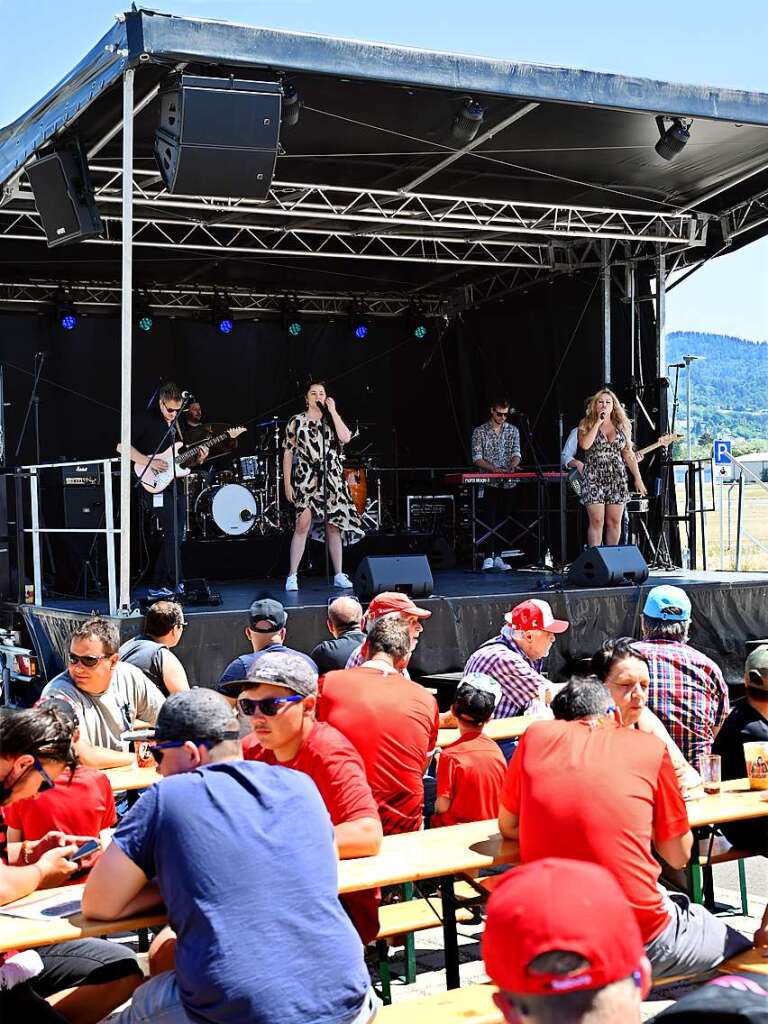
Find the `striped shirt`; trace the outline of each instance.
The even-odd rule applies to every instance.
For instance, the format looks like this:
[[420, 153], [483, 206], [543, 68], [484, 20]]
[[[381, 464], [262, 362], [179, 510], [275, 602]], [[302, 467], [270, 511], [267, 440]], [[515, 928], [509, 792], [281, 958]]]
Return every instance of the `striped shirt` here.
[[493, 718], [506, 718], [521, 715], [538, 692], [540, 685], [548, 682], [540, 673], [543, 660], [531, 661], [518, 646], [512, 637], [511, 631], [505, 627], [500, 635], [489, 640], [470, 656], [464, 668], [464, 674], [476, 672], [487, 674], [498, 682], [502, 690], [502, 695], [496, 706]]
[[729, 714], [729, 699], [727, 686], [719, 668], [711, 659], [682, 641], [648, 640], [634, 644], [649, 662], [650, 684], [648, 694], [648, 705], [662, 721], [690, 764], [699, 771], [701, 756], [709, 753], [717, 731]]

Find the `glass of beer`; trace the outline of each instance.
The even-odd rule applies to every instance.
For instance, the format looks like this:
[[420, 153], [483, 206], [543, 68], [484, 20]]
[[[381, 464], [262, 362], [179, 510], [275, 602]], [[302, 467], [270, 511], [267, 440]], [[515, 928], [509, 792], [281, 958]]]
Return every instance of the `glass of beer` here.
[[721, 784], [721, 759], [720, 755], [708, 754], [703, 756], [701, 760], [700, 771], [702, 778], [704, 791], [708, 794], [716, 794], [720, 792]]

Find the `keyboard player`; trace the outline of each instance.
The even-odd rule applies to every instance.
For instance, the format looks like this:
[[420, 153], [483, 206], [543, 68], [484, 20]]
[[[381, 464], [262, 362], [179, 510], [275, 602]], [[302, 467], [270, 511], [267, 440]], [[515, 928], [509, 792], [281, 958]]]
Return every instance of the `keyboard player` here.
[[[472, 436], [472, 459], [476, 468], [489, 473], [511, 473], [520, 465], [520, 437], [518, 429], [508, 421], [510, 408], [507, 398], [499, 397], [491, 403], [489, 419], [474, 429]], [[511, 493], [516, 481], [494, 481], [484, 484], [478, 493], [478, 515], [489, 532], [498, 529], [511, 513]], [[502, 559], [500, 552], [506, 546], [493, 531], [477, 545], [484, 556], [482, 568], [485, 572], [492, 569], [505, 570], [511, 569]]]

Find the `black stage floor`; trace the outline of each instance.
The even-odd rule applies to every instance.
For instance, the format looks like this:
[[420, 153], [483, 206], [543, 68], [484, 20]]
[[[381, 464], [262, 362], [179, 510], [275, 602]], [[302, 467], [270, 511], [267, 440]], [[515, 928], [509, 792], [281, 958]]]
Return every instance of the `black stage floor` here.
[[[432, 611], [411, 665], [415, 675], [459, 671], [472, 650], [499, 630], [504, 612], [526, 597], [545, 597], [552, 605], [556, 615], [571, 621], [571, 630], [559, 637], [547, 665], [553, 678], [569, 673], [578, 660], [592, 653], [606, 636], [638, 635], [642, 599], [651, 587], [665, 581], [688, 589], [693, 603], [692, 643], [720, 663], [729, 682], [736, 684], [742, 679], [745, 642], [768, 635], [766, 608], [768, 573], [745, 572], [655, 571], [643, 586], [624, 586], [602, 589], [580, 589], [562, 585], [559, 575], [537, 571], [518, 570], [483, 574], [454, 570], [434, 572], [434, 595], [419, 602]], [[326, 636], [325, 615], [328, 599], [343, 592], [326, 585], [324, 579], [305, 577], [298, 593], [285, 594], [283, 578], [211, 583], [211, 587], [222, 596], [221, 606], [186, 607], [189, 626], [177, 650], [194, 684], [212, 685], [230, 660], [249, 648], [243, 634], [249, 604], [258, 597], [275, 597], [290, 609], [286, 644], [307, 651]], [[25, 619], [50, 672], [56, 671], [74, 623], [96, 612], [106, 615], [107, 607], [104, 598], [50, 600], [45, 607], [15, 606]], [[140, 630], [140, 617], [116, 619], [124, 639]]]

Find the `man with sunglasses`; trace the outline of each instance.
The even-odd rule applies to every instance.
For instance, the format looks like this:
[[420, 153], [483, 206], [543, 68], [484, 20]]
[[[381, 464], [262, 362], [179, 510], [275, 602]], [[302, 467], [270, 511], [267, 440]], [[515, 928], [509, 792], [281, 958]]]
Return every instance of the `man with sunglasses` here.
[[80, 725], [80, 737], [74, 747], [84, 766], [102, 769], [135, 764], [135, 757], [123, 735], [138, 719], [153, 725], [165, 699], [160, 691], [140, 669], [119, 660], [119, 633], [117, 627], [105, 619], [95, 616], [81, 624], [71, 636], [68, 657], [69, 667], [44, 687], [43, 696], [56, 695], [69, 699], [76, 709]]
[[339, 902], [334, 832], [315, 784], [302, 773], [243, 759], [237, 717], [224, 697], [209, 689], [197, 688], [171, 696], [159, 714], [153, 744], [164, 780], [144, 793], [122, 820], [107, 851], [92, 872], [85, 889], [82, 908], [87, 915], [110, 921], [163, 902], [177, 939], [175, 969], [153, 976], [135, 992], [131, 1007], [118, 1016], [114, 1024], [135, 1024], [155, 1019], [177, 1023], [205, 1020], [209, 1024], [252, 1024], [255, 1020], [292, 1024], [367, 1024], [375, 1014], [377, 1003], [364, 962], [362, 946]]
[[[176, 559], [181, 573], [181, 546], [185, 538], [185, 496], [182, 488], [171, 485], [160, 494], [151, 494], [139, 486], [138, 490], [145, 516], [156, 514], [162, 533], [162, 540], [149, 590], [150, 599], [171, 598], [176, 584]], [[173, 443], [184, 440], [181, 424], [177, 419], [184, 404], [182, 391], [173, 381], [165, 381], [157, 393], [157, 402], [143, 414], [133, 419], [130, 458], [140, 469], [151, 462], [154, 469], [167, 470], [168, 462], [160, 456], [152, 457], [152, 453], [159, 447], [160, 451], [166, 451]], [[208, 453], [206, 449], [202, 449], [197, 462], [203, 462]]]
[[[499, 397], [491, 403], [489, 420], [475, 428], [472, 435], [471, 446], [473, 464], [477, 469], [492, 474], [513, 472], [521, 462], [520, 436], [518, 428], [507, 421], [510, 410], [508, 399]], [[494, 556], [495, 551], [500, 551], [505, 545], [493, 531], [501, 528], [511, 511], [511, 491], [517, 483], [511, 480], [493, 480], [481, 487], [478, 495], [480, 516], [490, 533], [478, 546], [486, 554], [482, 566], [483, 571], [494, 570], [508, 571], [511, 567], [505, 563], [500, 555]]]
[[[319, 678], [305, 659], [286, 653], [270, 653], [260, 658], [250, 667], [248, 680], [225, 684], [220, 691], [236, 699], [239, 713], [250, 721], [252, 733], [243, 740], [245, 758], [293, 769], [307, 774], [315, 782], [335, 828], [336, 841], [340, 859], [375, 855], [380, 847], [383, 834], [377, 806], [366, 777], [363, 761], [351, 743], [333, 726], [315, 721]], [[343, 901], [365, 943], [373, 941], [378, 931], [378, 898], [371, 892], [345, 897]]]

